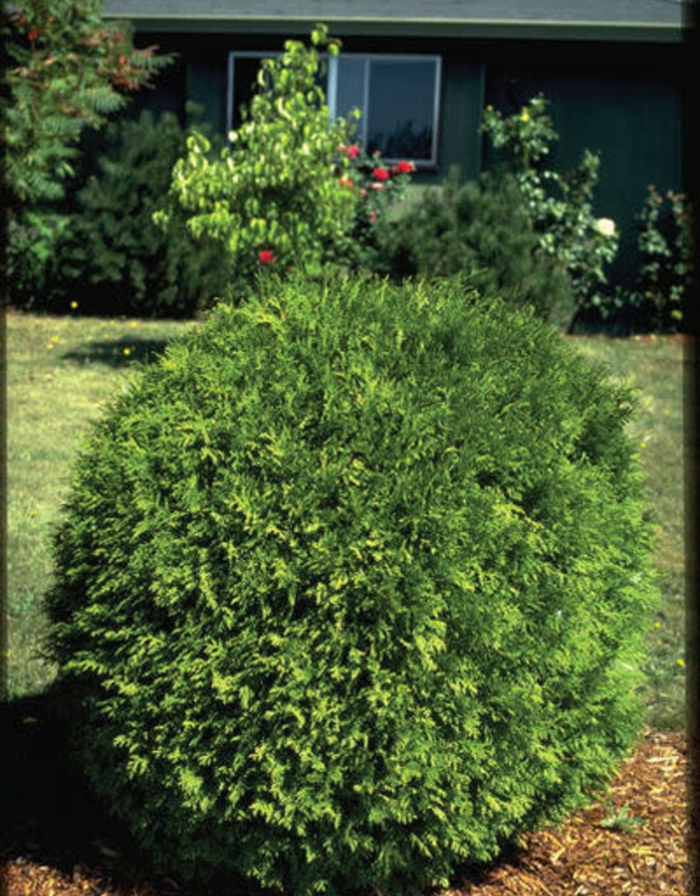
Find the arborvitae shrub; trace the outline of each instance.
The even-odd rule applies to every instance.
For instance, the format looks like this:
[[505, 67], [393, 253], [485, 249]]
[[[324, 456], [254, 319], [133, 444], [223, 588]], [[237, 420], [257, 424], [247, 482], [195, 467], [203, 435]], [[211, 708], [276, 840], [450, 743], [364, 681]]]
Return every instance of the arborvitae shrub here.
[[453, 175], [441, 188], [424, 192], [419, 203], [411, 206], [410, 211], [399, 219], [387, 219], [378, 226], [380, 271], [396, 276], [436, 276], [469, 274], [472, 283], [481, 290], [496, 293], [513, 306], [532, 305], [538, 315], [564, 329], [568, 327], [575, 310], [570, 281], [562, 266], [542, 252], [525, 207], [522, 192], [512, 175], [484, 173], [479, 179], [461, 184]]
[[87, 773], [161, 865], [186, 876], [233, 870], [300, 895], [373, 885], [383, 893], [404, 896], [448, 875], [457, 861], [491, 859], [517, 832], [560, 819], [606, 782], [637, 733], [642, 711], [636, 693], [640, 653], [653, 593], [649, 578], [650, 530], [643, 511], [635, 454], [624, 429], [631, 409], [630, 395], [570, 349], [560, 335], [529, 313], [512, 312], [450, 281], [396, 287], [367, 279], [338, 279], [313, 285], [294, 277], [283, 283], [271, 279], [241, 308], [222, 306], [199, 328], [174, 343], [110, 405], [83, 449], [56, 542], [56, 580], [48, 600], [61, 681], [84, 709], [79, 755]]

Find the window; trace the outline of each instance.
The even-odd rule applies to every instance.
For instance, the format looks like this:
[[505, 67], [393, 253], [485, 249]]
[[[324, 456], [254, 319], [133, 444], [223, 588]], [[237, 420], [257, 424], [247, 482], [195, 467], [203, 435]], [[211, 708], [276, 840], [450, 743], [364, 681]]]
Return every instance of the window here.
[[[323, 82], [331, 117], [345, 117], [353, 107], [363, 112], [358, 125], [358, 138], [368, 152], [379, 150], [387, 161], [411, 160], [420, 166], [436, 165], [441, 64], [438, 56], [426, 56], [343, 54], [327, 58], [328, 70]], [[229, 94], [228, 115], [229, 129], [236, 129], [241, 123], [241, 108], [248, 105], [253, 94], [256, 74], [262, 59], [276, 54], [271, 53], [235, 52], [229, 55]]]

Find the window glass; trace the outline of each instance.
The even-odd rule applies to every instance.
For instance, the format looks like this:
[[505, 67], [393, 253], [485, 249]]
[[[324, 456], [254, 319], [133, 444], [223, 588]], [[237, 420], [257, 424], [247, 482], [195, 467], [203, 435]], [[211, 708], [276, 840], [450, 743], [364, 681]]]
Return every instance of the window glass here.
[[[341, 56], [338, 60], [337, 84], [335, 99], [335, 108], [331, 110], [333, 114], [341, 118], [346, 118], [351, 109], [358, 109], [362, 112], [365, 108], [367, 103], [367, 74], [369, 67], [369, 60], [362, 58], [358, 59], [351, 56]], [[360, 125], [358, 129], [364, 131], [364, 127]]]
[[[436, 161], [440, 66], [438, 57], [398, 57], [355, 54], [346, 54], [327, 59], [328, 71], [318, 81], [326, 92], [330, 116], [346, 118], [353, 108], [359, 109], [362, 115], [359, 121], [351, 121], [357, 128], [356, 138], [370, 153], [378, 149], [388, 161], [402, 159], [433, 165]], [[256, 87], [256, 76], [262, 59], [274, 54], [243, 52], [230, 54], [229, 111], [229, 130], [241, 127], [241, 109], [249, 106]]]
[[436, 65], [434, 60], [419, 61], [415, 60], [397, 61], [373, 59], [370, 68], [369, 106], [366, 112], [366, 147], [369, 152], [379, 149], [385, 157], [429, 161], [433, 156], [436, 98]]
[[242, 122], [242, 112], [243, 108], [249, 109], [251, 100], [255, 92], [257, 76], [263, 56], [259, 55], [240, 55], [233, 58], [231, 81], [232, 95], [231, 111], [232, 115], [229, 130], [239, 128]]
[[[229, 73], [227, 119], [227, 131], [236, 130], [241, 126], [243, 119], [243, 109], [250, 110], [250, 104], [258, 88], [257, 77], [263, 60], [280, 56], [279, 52], [272, 51], [265, 53], [244, 51], [229, 54]], [[325, 69], [318, 73], [317, 84], [326, 92], [328, 85], [328, 78]]]

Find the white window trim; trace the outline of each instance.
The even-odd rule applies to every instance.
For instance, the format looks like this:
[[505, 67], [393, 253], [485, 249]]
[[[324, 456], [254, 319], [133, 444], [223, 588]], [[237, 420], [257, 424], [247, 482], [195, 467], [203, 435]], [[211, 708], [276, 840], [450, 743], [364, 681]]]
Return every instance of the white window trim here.
[[[433, 62], [435, 66], [431, 152], [429, 159], [405, 159], [409, 161], [414, 161], [419, 168], [433, 168], [437, 166], [437, 159], [440, 119], [440, 103], [442, 76], [442, 56], [431, 54], [352, 53], [346, 53], [341, 58], [353, 59], [364, 59], [366, 65], [363, 102], [365, 112], [369, 107], [370, 84], [369, 69], [372, 61], [395, 62]], [[230, 51], [228, 55], [227, 102], [226, 112], [227, 134], [233, 129], [234, 74], [236, 58], [274, 58], [282, 55], [281, 51], [246, 51]], [[324, 56], [328, 66], [327, 102], [330, 117], [334, 118], [336, 114], [336, 97], [338, 73], [338, 57]], [[363, 114], [359, 121], [359, 129], [362, 145], [366, 143], [367, 116]], [[386, 157], [386, 162], [395, 162], [400, 160]]]

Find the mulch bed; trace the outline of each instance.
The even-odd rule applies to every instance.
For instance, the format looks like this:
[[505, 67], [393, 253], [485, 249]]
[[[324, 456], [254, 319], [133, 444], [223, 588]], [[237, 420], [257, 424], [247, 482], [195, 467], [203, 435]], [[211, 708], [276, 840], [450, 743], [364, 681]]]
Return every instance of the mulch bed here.
[[[431, 896], [625, 896], [682, 896], [689, 892], [687, 769], [686, 735], [649, 733], [622, 768], [607, 799], [574, 816], [562, 828], [525, 835], [516, 850], [487, 867], [465, 869], [457, 874], [450, 890], [430, 891]], [[26, 703], [13, 720], [20, 736], [9, 778], [13, 798], [21, 798], [21, 807], [11, 814], [10, 841], [2, 850], [4, 880], [0, 882], [0, 893], [19, 896], [214, 896], [149, 873], [125, 834], [104, 818], [82, 785], [61, 762], [61, 741], [44, 706]], [[230, 884], [216, 890], [222, 896], [253, 896], [254, 888]]]
[[534, 833], [523, 837], [519, 855], [491, 867], [478, 882], [462, 878], [444, 896], [562, 896], [651, 896], [657, 894], [680, 896], [689, 892], [686, 740], [682, 734], [650, 734], [639, 746], [634, 755], [622, 768], [613, 786], [609, 804], [597, 804], [573, 817], [562, 829]]

